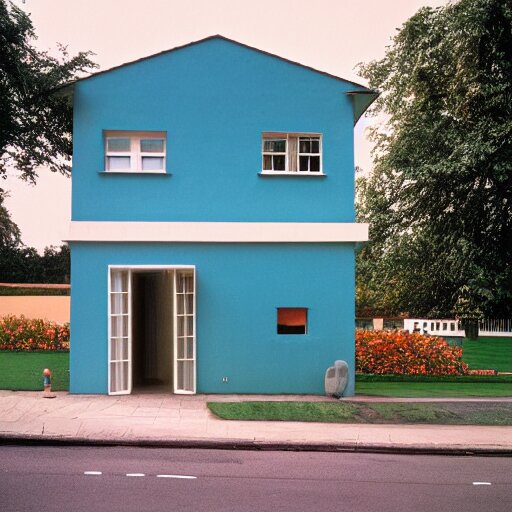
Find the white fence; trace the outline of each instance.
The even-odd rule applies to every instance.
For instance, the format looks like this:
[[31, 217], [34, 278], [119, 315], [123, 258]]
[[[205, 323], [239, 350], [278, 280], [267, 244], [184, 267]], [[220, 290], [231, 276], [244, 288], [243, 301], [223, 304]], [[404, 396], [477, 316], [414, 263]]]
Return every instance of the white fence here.
[[404, 319], [404, 330], [411, 332], [418, 332], [424, 334], [439, 336], [461, 337], [465, 337], [465, 331], [461, 327], [459, 322], [454, 319]]
[[479, 324], [479, 336], [490, 336], [501, 337], [512, 336], [512, 319], [483, 319]]
[[[465, 337], [465, 332], [458, 321], [454, 319], [404, 319], [404, 330], [411, 332], [418, 332], [425, 334], [440, 336], [461, 337]], [[479, 336], [508, 337], [512, 337], [512, 319], [484, 319], [479, 324]]]

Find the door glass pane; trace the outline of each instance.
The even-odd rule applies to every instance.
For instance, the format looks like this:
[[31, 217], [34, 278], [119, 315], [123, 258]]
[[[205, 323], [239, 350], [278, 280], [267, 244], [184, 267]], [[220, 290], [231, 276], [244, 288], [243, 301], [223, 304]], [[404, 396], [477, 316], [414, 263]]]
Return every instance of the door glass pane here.
[[186, 358], [189, 359], [193, 359], [194, 357], [193, 337], [189, 337], [187, 338], [186, 347]]
[[179, 389], [189, 391], [193, 391], [194, 387], [194, 363], [191, 361], [179, 361], [177, 367], [177, 382]]
[[193, 385], [194, 375], [194, 363], [191, 361], [185, 361], [184, 363], [183, 361], [184, 369], [184, 383], [185, 389], [189, 391], [193, 391], [194, 387]]
[[113, 338], [111, 341], [111, 361], [118, 360], [128, 360], [128, 338]]
[[111, 288], [111, 292], [126, 292], [128, 289], [128, 273], [125, 271], [112, 271]]
[[183, 316], [178, 316], [177, 321], [177, 332], [178, 336], [183, 336], [185, 333], [185, 317]]
[[185, 390], [184, 381], [184, 373], [183, 368], [184, 370], [184, 365], [183, 361], [178, 361], [177, 364], [177, 388], [181, 390]]
[[110, 362], [110, 391], [115, 393], [121, 391], [128, 389], [128, 362]]
[[128, 293], [111, 293], [111, 314], [128, 313]]
[[179, 359], [183, 359], [185, 356], [185, 338], [183, 337], [178, 337], [178, 341], [177, 345], [178, 347], [177, 358]]
[[186, 317], [186, 335], [192, 335], [194, 334], [193, 329], [193, 317], [194, 316], [190, 315]]
[[114, 337], [124, 337], [128, 336], [128, 315], [124, 315], [120, 316], [111, 316], [111, 335], [114, 339]]
[[194, 298], [193, 294], [188, 294], [186, 297], [186, 311], [188, 314], [192, 314], [194, 313], [193, 308], [194, 302]]

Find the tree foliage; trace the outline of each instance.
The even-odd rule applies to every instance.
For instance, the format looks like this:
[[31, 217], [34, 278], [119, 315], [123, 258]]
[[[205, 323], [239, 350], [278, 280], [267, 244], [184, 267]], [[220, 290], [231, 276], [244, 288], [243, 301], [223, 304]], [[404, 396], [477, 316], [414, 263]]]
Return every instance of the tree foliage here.
[[70, 255], [69, 246], [65, 244], [59, 247], [50, 246], [45, 248], [43, 255], [38, 254], [37, 249], [20, 244], [16, 246], [0, 246], [0, 281], [7, 283], [48, 283], [52, 284], [69, 283], [70, 277]]
[[60, 57], [56, 58], [44, 52], [35, 49], [31, 42], [36, 38], [31, 20], [24, 11], [5, 0], [0, 0], [0, 177], [5, 177], [8, 165], [19, 169], [21, 178], [34, 182], [37, 177], [37, 167], [46, 165], [51, 171], [66, 174], [70, 172], [69, 158], [72, 152], [72, 107], [64, 96], [54, 93], [57, 88], [74, 79], [80, 74], [95, 67], [90, 58], [90, 52], [81, 52], [70, 58], [64, 46], [59, 46]]
[[371, 110], [374, 114], [384, 114], [386, 122], [372, 131], [375, 144], [373, 172], [370, 177], [358, 179], [358, 219], [370, 222], [370, 243], [358, 254], [358, 309], [391, 314], [406, 312], [415, 315], [451, 315], [460, 294], [469, 295], [485, 314], [497, 316], [512, 315], [512, 5], [509, 0], [461, 0], [439, 8], [422, 8], [404, 24], [394, 38], [383, 59], [360, 66], [360, 71], [373, 87], [383, 91]]
[[8, 194], [0, 189], [0, 247], [12, 247], [18, 245], [20, 242], [20, 232], [18, 227], [14, 221], [12, 220], [9, 212], [3, 203]]

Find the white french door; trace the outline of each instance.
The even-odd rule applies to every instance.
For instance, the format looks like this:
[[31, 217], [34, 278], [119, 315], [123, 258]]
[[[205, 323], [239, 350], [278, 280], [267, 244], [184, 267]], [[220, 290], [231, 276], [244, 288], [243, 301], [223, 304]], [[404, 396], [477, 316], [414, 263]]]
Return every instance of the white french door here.
[[173, 270], [174, 275], [173, 298], [173, 328], [174, 332], [173, 341], [173, 360], [169, 361], [169, 365], [173, 365], [173, 384], [174, 392], [178, 394], [192, 394], [196, 393], [195, 284], [195, 271], [194, 267], [179, 268], [167, 266], [141, 267], [136, 266], [127, 268], [117, 268], [113, 267], [109, 269], [108, 308], [108, 389], [109, 395], [131, 394], [132, 387], [132, 273], [150, 270]]
[[109, 394], [114, 395], [131, 393], [132, 385], [131, 340], [131, 279], [130, 270], [110, 270], [109, 289], [109, 342], [108, 349], [109, 369], [108, 374]]
[[196, 354], [195, 331], [195, 276], [193, 270], [175, 270], [174, 301], [175, 318], [174, 327], [174, 392], [180, 394], [192, 394], [196, 392]]

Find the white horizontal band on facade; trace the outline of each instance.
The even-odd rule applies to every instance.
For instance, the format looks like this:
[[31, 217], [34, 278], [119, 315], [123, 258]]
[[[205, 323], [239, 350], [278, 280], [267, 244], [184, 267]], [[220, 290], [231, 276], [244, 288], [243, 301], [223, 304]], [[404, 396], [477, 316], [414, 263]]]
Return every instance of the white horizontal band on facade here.
[[177, 242], [204, 243], [288, 243], [355, 242], [363, 242], [368, 240], [368, 224], [362, 223], [296, 223], [252, 222], [149, 222], [71, 221], [69, 235], [66, 241], [77, 242]]

